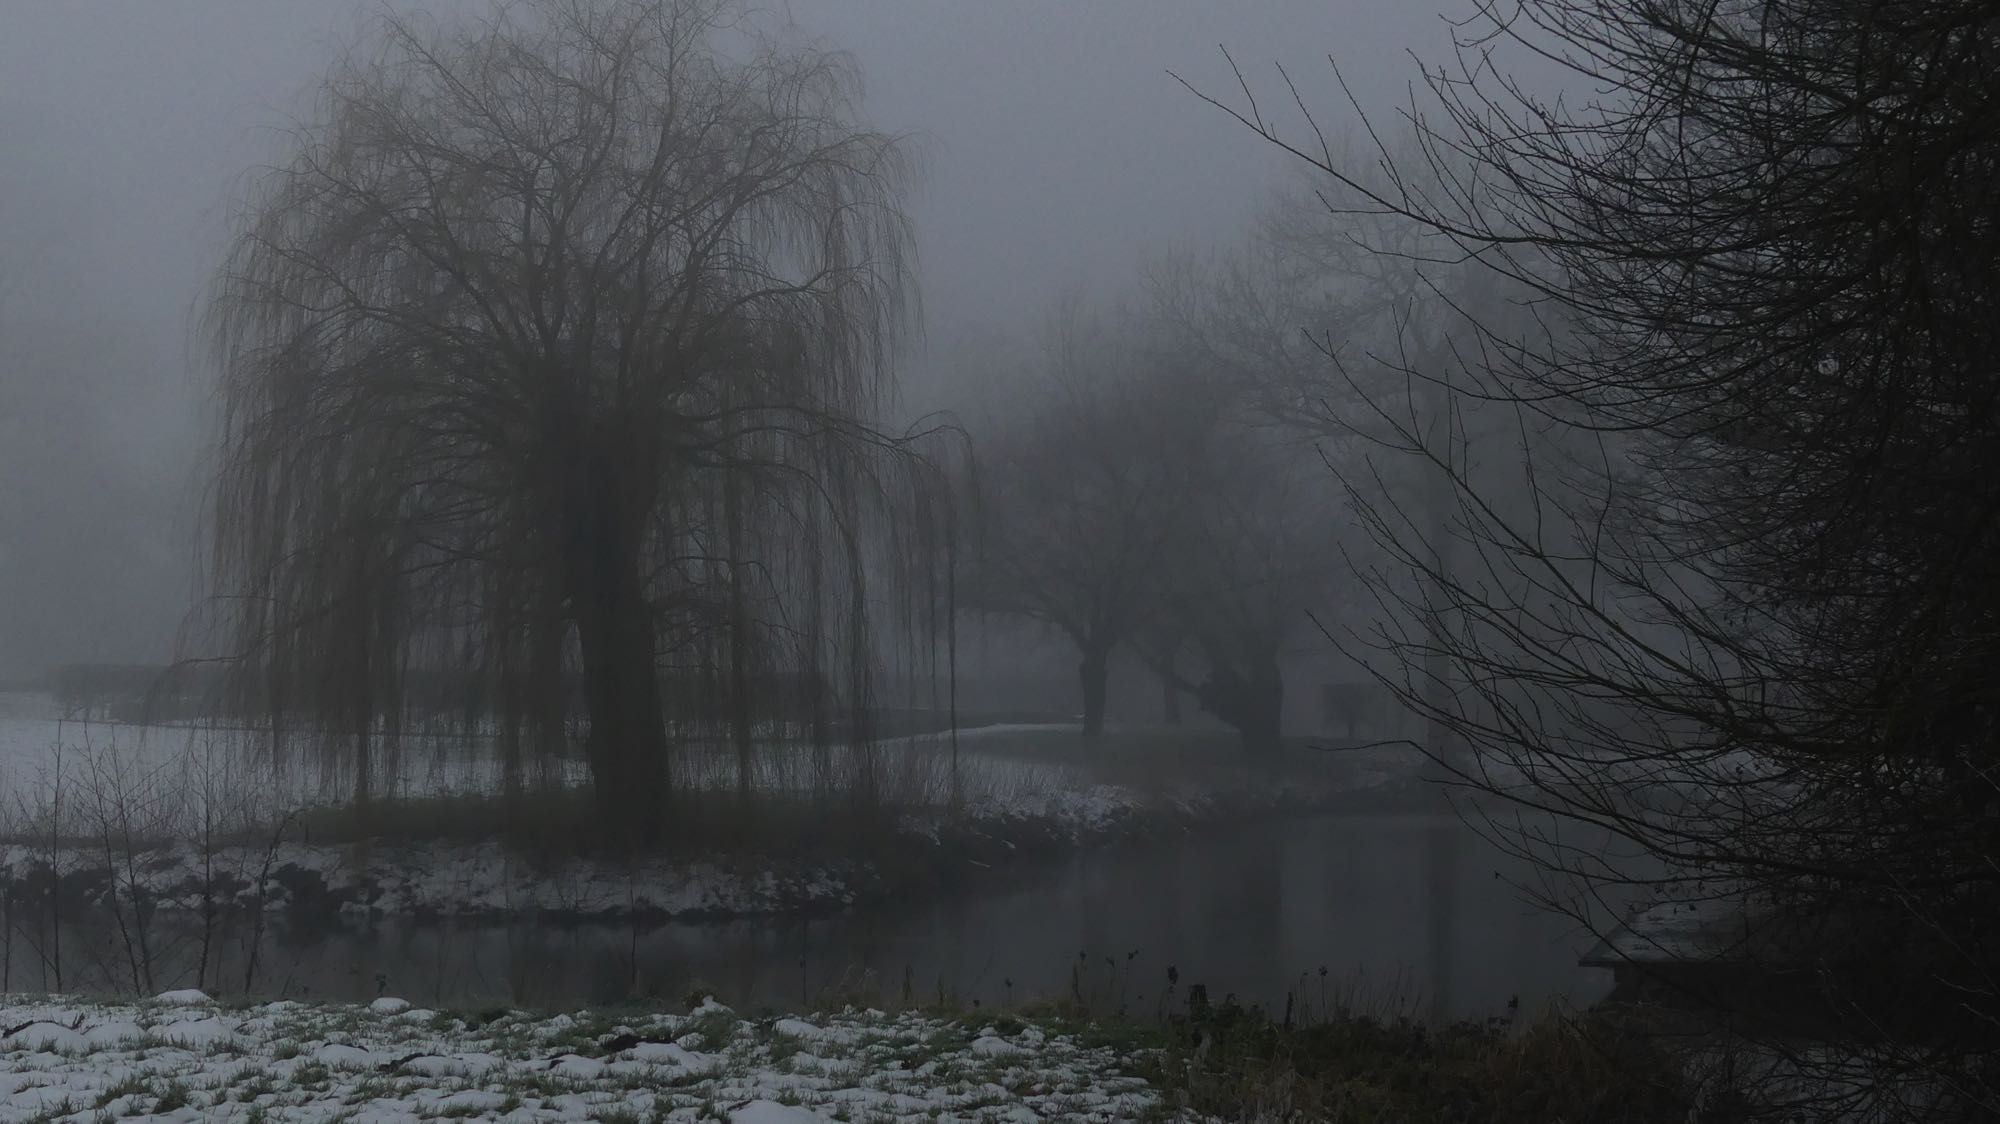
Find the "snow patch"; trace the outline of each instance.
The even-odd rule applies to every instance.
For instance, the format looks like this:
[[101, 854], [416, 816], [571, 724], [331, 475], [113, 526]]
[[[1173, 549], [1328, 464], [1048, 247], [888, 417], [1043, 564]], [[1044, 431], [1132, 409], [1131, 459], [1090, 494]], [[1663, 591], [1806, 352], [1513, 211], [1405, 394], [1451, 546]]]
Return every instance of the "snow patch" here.
[[340, 1043], [328, 1043], [319, 1047], [313, 1054], [314, 1060], [331, 1069], [362, 1069], [375, 1067], [380, 1061], [371, 1051]]
[[1029, 1052], [1025, 1048], [998, 1037], [982, 1037], [973, 1041], [970, 1047], [973, 1053], [990, 1058], [1015, 1057], [1024, 1055]]
[[53, 1022], [37, 1021], [16, 1031], [5, 1039], [6, 1044], [12, 1047], [38, 1051], [59, 1052], [64, 1053], [85, 1050], [90, 1045], [86, 1037], [70, 1027]]
[[161, 993], [155, 997], [155, 1002], [171, 1006], [191, 1006], [212, 1004], [213, 1000], [204, 992], [198, 989], [179, 989]]
[[626, 1056], [634, 1061], [685, 1069], [706, 1068], [707, 1059], [674, 1043], [643, 1042], [626, 1051]]
[[84, 1036], [91, 1047], [103, 1047], [138, 1041], [145, 1036], [145, 1032], [137, 1023], [128, 1021], [114, 1021], [93, 1026], [84, 1032]]
[[484, 1090], [468, 1089], [446, 1095], [433, 1102], [431, 1107], [440, 1114], [479, 1113], [497, 1112], [509, 1102], [505, 1094]]
[[754, 1100], [737, 1108], [731, 1109], [729, 1117], [731, 1124], [823, 1124], [823, 1118], [807, 1110], [767, 1100]]
[[235, 1036], [235, 1029], [216, 1017], [165, 1024], [155, 1027], [151, 1032], [153, 1036], [175, 1045], [189, 1047], [206, 1047], [218, 1042], [232, 1040]]
[[607, 1064], [600, 1060], [569, 1054], [556, 1059], [549, 1067], [551, 1074], [560, 1077], [583, 1080], [593, 1080], [601, 1076]]
[[398, 1068], [403, 1072], [431, 1076], [476, 1076], [502, 1067], [504, 1063], [500, 1058], [488, 1053], [469, 1053], [453, 1055], [426, 1055], [403, 1061]]

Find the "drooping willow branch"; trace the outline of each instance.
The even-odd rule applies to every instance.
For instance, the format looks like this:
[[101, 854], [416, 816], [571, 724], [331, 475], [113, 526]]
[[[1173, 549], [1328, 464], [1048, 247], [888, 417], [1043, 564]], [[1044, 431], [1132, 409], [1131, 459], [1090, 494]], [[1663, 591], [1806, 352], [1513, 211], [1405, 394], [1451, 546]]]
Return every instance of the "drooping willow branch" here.
[[[366, 47], [336, 65], [283, 161], [255, 176], [206, 317], [222, 372], [220, 456], [211, 542], [219, 621], [240, 659], [235, 706], [260, 714], [281, 760], [297, 734], [367, 795], [370, 768], [418, 718], [429, 732], [492, 734], [511, 785], [561, 751], [567, 726], [584, 728], [590, 770], [606, 812], [634, 832], [653, 828], [675, 780], [674, 751], [729, 728], [745, 793], [754, 780], [750, 748], [789, 734], [790, 698], [809, 699], [819, 737], [839, 709], [853, 747], [866, 739], [877, 598], [906, 594], [871, 566], [875, 537], [949, 512], [905, 501], [932, 478], [930, 434], [888, 432], [893, 351], [914, 312], [902, 196], [913, 170], [905, 143], [854, 123], [858, 78], [845, 56], [757, 32], [726, 3], [547, 0], [444, 29], [386, 17]], [[461, 683], [456, 709], [411, 693], [421, 681]]]

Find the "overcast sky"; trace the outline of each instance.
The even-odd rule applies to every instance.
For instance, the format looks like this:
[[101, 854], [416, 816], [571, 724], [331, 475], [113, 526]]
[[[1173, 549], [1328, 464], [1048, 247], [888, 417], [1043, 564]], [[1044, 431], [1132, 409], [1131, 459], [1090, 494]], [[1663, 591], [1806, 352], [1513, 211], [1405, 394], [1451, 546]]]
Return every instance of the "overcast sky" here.
[[[232, 183], [271, 148], [288, 111], [367, 8], [328, 0], [94, 0], [88, 3], [0, 2], [0, 642], [0, 676], [20, 676], [68, 659], [163, 659], [193, 589], [199, 438], [209, 376], [188, 327], [222, 240]], [[1441, 60], [1451, 48], [1443, 1], [1368, 0], [776, 0], [797, 24], [855, 53], [867, 76], [872, 123], [922, 139], [929, 175], [916, 205], [928, 336], [908, 367], [920, 386], [976, 342], [1032, 329], [1052, 299], [1067, 288], [1115, 297], [1148, 252], [1230, 240], [1283, 166], [1269, 149], [1175, 83], [1170, 68], [1205, 90], [1234, 95], [1234, 80], [1217, 48], [1226, 46], [1270, 102], [1283, 98], [1272, 64], [1285, 64], [1331, 123], [1346, 118], [1325, 61], [1331, 53], [1372, 108], [1392, 108], [1416, 74], [1407, 52]]]

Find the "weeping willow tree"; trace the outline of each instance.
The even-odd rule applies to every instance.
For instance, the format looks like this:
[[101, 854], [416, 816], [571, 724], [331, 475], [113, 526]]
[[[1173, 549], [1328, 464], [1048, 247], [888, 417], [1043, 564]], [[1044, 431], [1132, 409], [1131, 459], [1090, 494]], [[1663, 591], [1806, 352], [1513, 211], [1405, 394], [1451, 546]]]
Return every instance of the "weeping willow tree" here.
[[[206, 314], [221, 373], [220, 464], [213, 517], [212, 566], [240, 704], [259, 716], [278, 761], [304, 754], [352, 781], [357, 802], [406, 738], [412, 717], [482, 735], [515, 790], [580, 730], [601, 814], [636, 838], [660, 826], [676, 777], [676, 749], [728, 741], [745, 796], [753, 783], [755, 744], [799, 732], [864, 744], [873, 648], [869, 558], [885, 528], [908, 539], [911, 495], [925, 491], [924, 433], [887, 431], [891, 355], [913, 313], [910, 229], [901, 204], [914, 169], [905, 144], [857, 123], [858, 76], [848, 57], [762, 29], [726, 0], [533, 0], [478, 22], [443, 25], [391, 16], [330, 72], [282, 161], [254, 176]], [[422, 684], [456, 683], [448, 706]]]

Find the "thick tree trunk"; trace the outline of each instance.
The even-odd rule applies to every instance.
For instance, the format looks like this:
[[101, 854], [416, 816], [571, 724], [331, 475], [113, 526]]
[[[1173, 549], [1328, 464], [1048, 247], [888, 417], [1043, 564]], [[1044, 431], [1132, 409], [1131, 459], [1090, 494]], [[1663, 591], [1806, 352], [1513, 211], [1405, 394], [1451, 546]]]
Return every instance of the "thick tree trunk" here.
[[627, 847], [649, 842], [656, 834], [668, 796], [667, 745], [655, 659], [655, 634], [639, 575], [636, 536], [626, 527], [581, 524], [569, 570], [572, 606], [582, 661], [584, 698], [590, 724], [587, 751], [599, 811]]
[[1282, 733], [1283, 689], [1282, 676], [1274, 658], [1257, 661], [1247, 678], [1235, 669], [1227, 667], [1217, 669], [1194, 693], [1201, 707], [1238, 731], [1245, 749], [1251, 752], [1275, 751], [1280, 745]]
[[1102, 734], [1108, 690], [1108, 652], [1101, 648], [1086, 648], [1079, 666], [1079, 679], [1082, 692], [1084, 709], [1082, 733], [1087, 737], [1096, 737]]
[[659, 825], [661, 806], [667, 797], [666, 742], [654, 661], [653, 639], [643, 606], [625, 597], [607, 597], [578, 612], [578, 632], [583, 664], [584, 692], [590, 727], [587, 749], [599, 810], [627, 844], [649, 841]]

